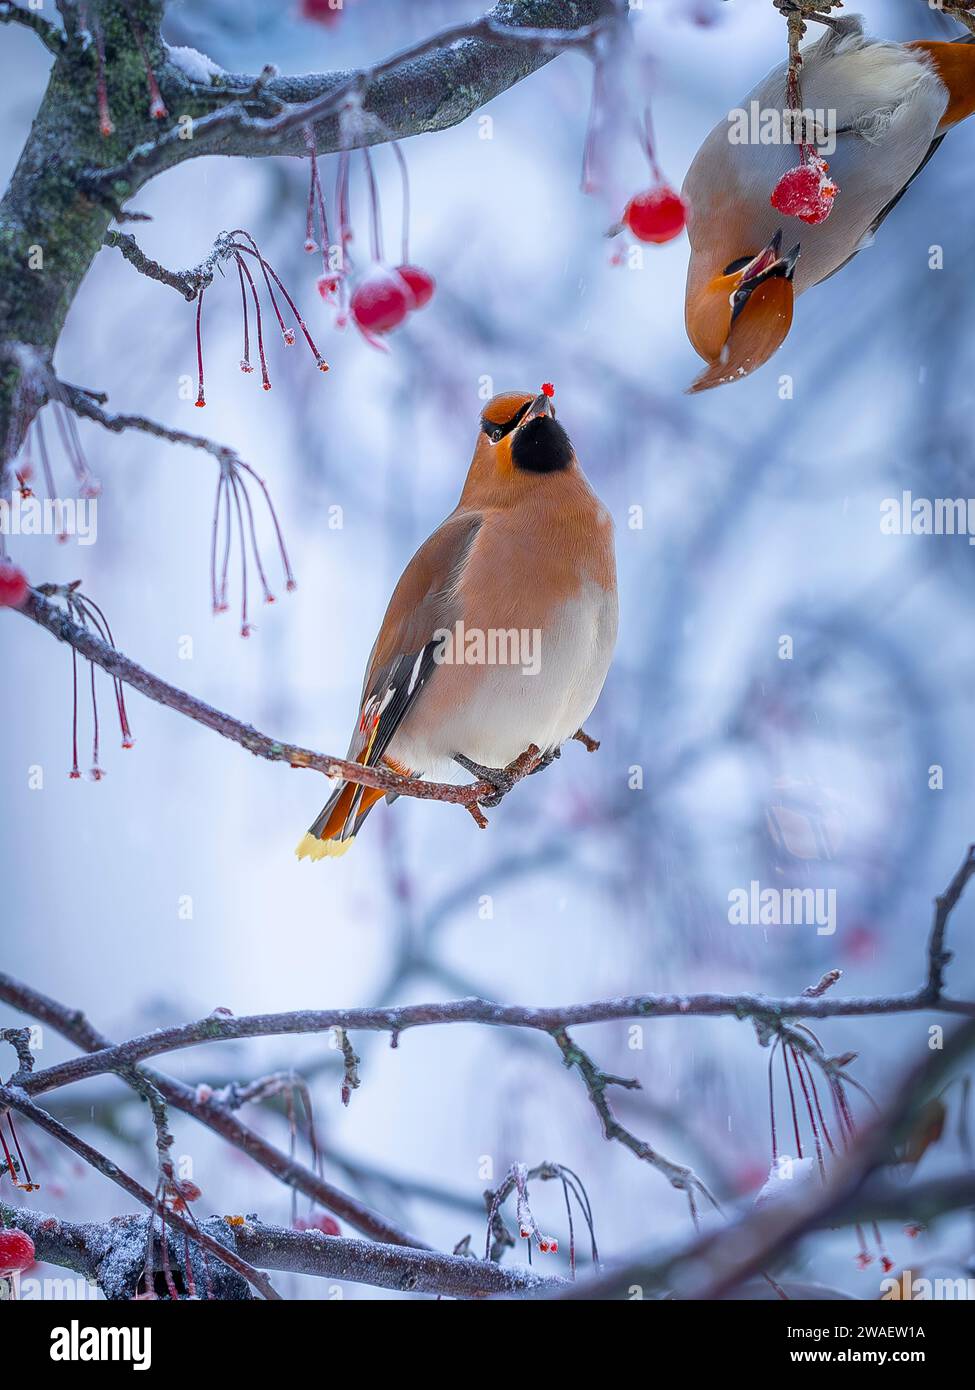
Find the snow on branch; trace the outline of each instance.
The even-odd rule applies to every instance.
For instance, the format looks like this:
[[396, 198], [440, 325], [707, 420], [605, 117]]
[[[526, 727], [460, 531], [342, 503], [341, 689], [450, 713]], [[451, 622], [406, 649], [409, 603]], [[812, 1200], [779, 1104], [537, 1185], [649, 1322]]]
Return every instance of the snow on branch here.
[[[140, 144], [121, 165], [90, 171], [84, 180], [89, 191], [115, 197], [133, 192], [149, 178], [180, 161], [202, 155], [307, 155], [303, 129], [311, 127], [320, 153], [446, 129], [562, 53], [574, 50], [590, 54], [610, 24], [626, 22], [626, 5], [617, 0], [579, 0], [572, 8], [571, 22], [565, 25], [565, 7], [546, 0], [516, 0], [498, 6], [478, 19], [449, 26], [368, 67], [348, 72], [282, 77], [213, 74], [203, 89], [207, 97], [226, 96], [225, 104], [193, 121], [191, 140], [181, 128], [172, 128], [154, 141]], [[177, 64], [169, 63], [169, 78], [186, 86], [186, 77]]]
[[[503, 1295], [526, 1297], [558, 1294], [571, 1286], [560, 1276], [545, 1277], [524, 1269], [506, 1269], [494, 1261], [327, 1235], [317, 1230], [298, 1231], [248, 1218], [211, 1218], [205, 1225], [220, 1228], [224, 1238], [231, 1233], [235, 1255], [260, 1269], [303, 1274], [397, 1291], [467, 1299]], [[116, 1296], [130, 1296], [140, 1271], [129, 1251], [141, 1252], [147, 1241], [147, 1220], [136, 1216], [104, 1222], [76, 1223], [28, 1209], [0, 1205], [0, 1218], [15, 1223], [32, 1238], [39, 1259], [71, 1269], [105, 1286]]]

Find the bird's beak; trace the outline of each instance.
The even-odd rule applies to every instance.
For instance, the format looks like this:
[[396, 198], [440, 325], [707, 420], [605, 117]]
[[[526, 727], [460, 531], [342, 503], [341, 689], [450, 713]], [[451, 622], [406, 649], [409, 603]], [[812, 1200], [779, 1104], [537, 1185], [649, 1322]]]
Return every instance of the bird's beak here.
[[736, 319], [756, 288], [771, 278], [778, 277], [791, 281], [801, 252], [801, 244], [796, 244], [786, 255], [781, 255], [782, 232], [779, 228], [768, 244], [743, 271], [740, 282], [732, 297], [732, 323]]
[[554, 414], [550, 397], [544, 393], [540, 393], [531, 403], [517, 427], [521, 429], [531, 420], [538, 417], [548, 416], [550, 417]]

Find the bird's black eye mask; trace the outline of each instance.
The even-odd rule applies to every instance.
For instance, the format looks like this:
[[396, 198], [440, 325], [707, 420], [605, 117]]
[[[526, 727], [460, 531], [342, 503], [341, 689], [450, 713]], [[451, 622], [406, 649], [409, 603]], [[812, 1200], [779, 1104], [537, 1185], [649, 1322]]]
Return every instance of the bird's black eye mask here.
[[496, 443], [506, 435], [516, 428], [531, 406], [532, 402], [529, 399], [507, 422], [501, 423], [494, 422], [488, 419], [482, 419], [481, 427], [492, 443]]

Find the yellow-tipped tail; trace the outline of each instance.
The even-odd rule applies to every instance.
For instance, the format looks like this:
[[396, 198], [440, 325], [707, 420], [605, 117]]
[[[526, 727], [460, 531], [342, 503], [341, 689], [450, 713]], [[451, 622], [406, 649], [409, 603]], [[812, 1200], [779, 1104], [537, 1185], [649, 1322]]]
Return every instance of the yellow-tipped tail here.
[[329, 857], [339, 857], [347, 852], [353, 842], [353, 837], [343, 840], [333, 839], [323, 840], [307, 832], [296, 848], [296, 857], [300, 860], [307, 858], [316, 861]]

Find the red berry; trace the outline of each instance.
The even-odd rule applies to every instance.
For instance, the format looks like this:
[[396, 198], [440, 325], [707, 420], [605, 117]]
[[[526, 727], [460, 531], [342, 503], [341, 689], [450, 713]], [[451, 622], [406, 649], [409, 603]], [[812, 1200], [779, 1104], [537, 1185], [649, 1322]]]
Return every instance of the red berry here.
[[429, 302], [433, 295], [435, 288], [435, 281], [430, 274], [418, 266], [408, 264], [397, 266], [396, 271], [409, 287], [413, 295], [415, 309], [421, 309]]
[[341, 0], [301, 0], [300, 12], [302, 17], [329, 26], [338, 22], [342, 14], [342, 5]]
[[360, 329], [367, 335], [386, 333], [400, 324], [413, 306], [413, 295], [403, 278], [397, 272], [377, 264], [358, 284], [352, 294], [350, 305], [352, 315]]
[[300, 1219], [296, 1222], [297, 1230], [318, 1230], [329, 1236], [337, 1236], [341, 1234], [338, 1222], [331, 1215], [323, 1214], [308, 1221]]
[[554, 397], [555, 389], [554, 384], [547, 382], [542, 384], [541, 390], [544, 395], [549, 398]]
[[813, 225], [823, 222], [830, 214], [838, 188], [828, 176], [828, 165], [820, 158], [812, 156], [809, 161], [787, 171], [779, 180], [771, 196], [771, 203], [778, 211]]
[[19, 608], [26, 599], [29, 587], [26, 577], [20, 569], [7, 560], [0, 560], [0, 606]]
[[640, 240], [660, 244], [666, 243], [679, 235], [686, 225], [688, 206], [683, 198], [672, 189], [664, 185], [658, 185], [633, 197], [625, 209], [623, 220], [635, 237]]
[[32, 1239], [23, 1231], [18, 1228], [0, 1230], [0, 1278], [27, 1268], [35, 1261], [35, 1248]]
[[327, 275], [323, 274], [316, 282], [318, 291], [324, 301], [328, 302], [331, 297], [335, 295], [339, 287], [340, 281], [340, 277], [335, 274], [331, 274]]

